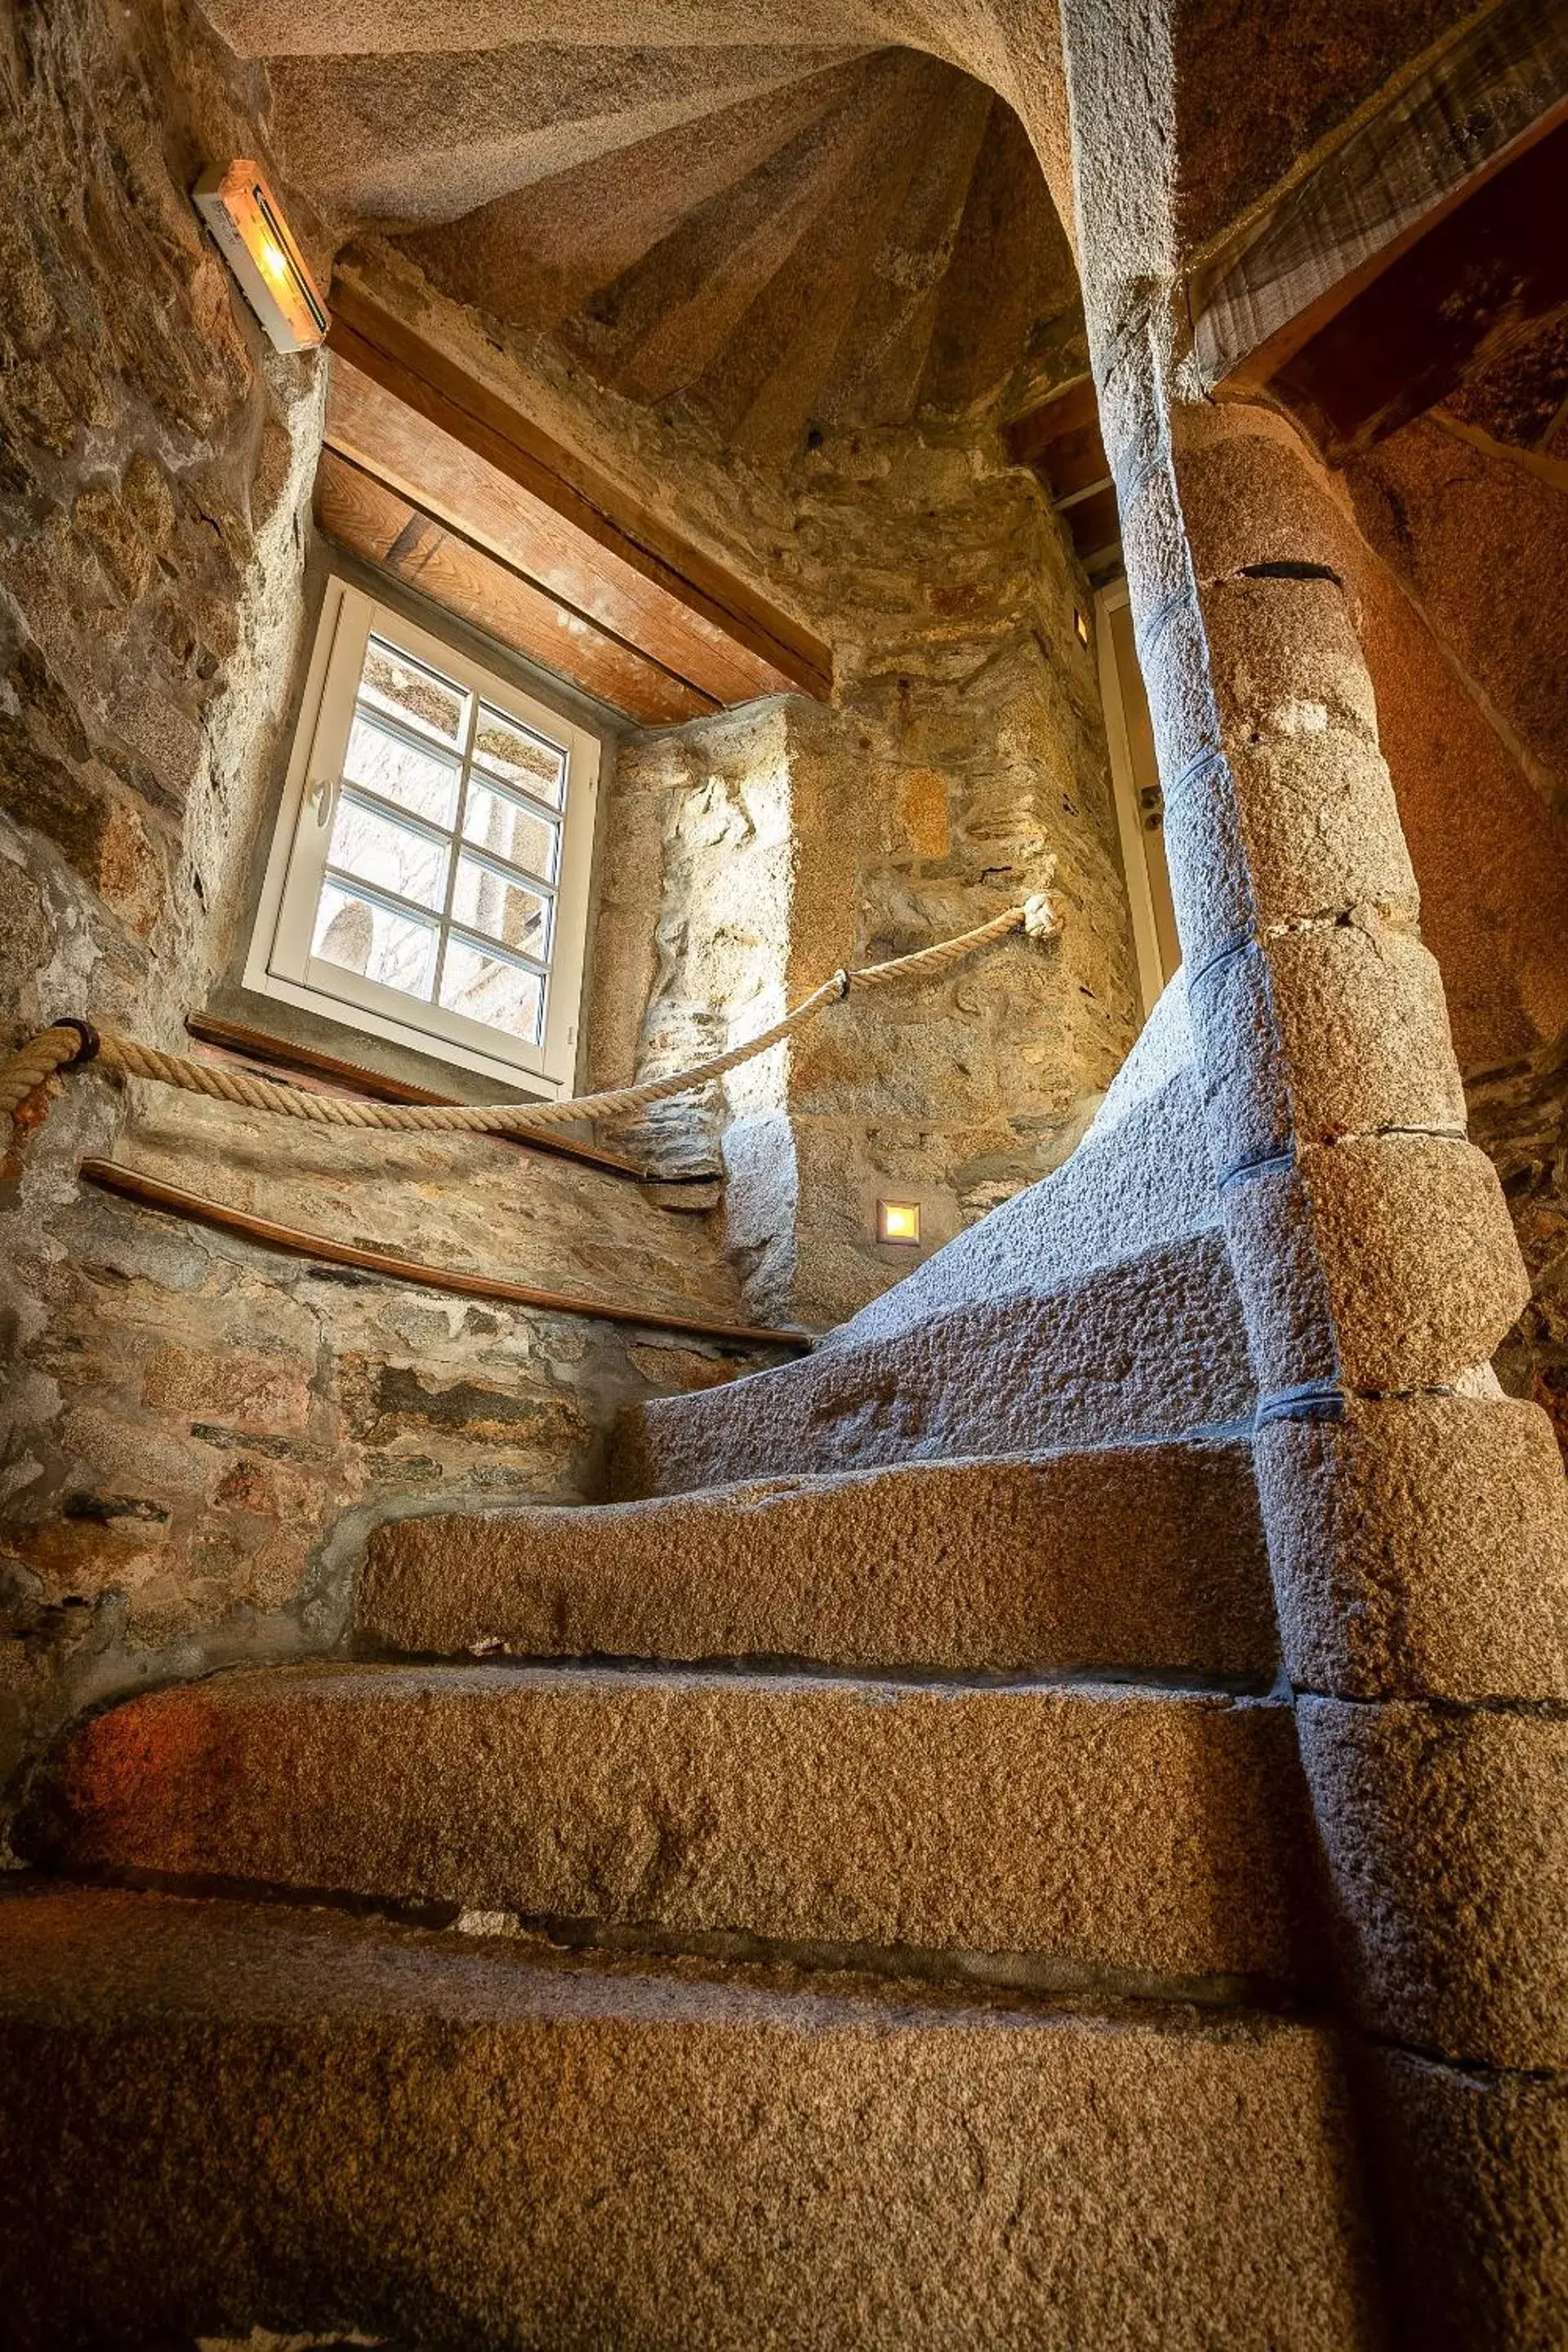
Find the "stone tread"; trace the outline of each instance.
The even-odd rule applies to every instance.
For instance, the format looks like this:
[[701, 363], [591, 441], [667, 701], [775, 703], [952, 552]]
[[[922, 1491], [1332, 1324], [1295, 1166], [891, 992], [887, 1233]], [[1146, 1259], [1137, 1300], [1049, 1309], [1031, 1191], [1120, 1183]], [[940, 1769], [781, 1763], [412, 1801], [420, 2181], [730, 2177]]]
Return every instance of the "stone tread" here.
[[1276, 1702], [1117, 1684], [949, 1684], [693, 1670], [332, 1664], [227, 1674], [126, 1703], [89, 1722], [68, 1745], [52, 1793], [22, 1832], [33, 1853], [71, 1870], [294, 1888], [700, 1937], [737, 1933], [781, 1943], [1045, 1958], [1059, 1972], [1162, 1980], [1313, 1981], [1308, 1821], [1289, 1709]]
[[311, 2331], [473, 2352], [788, 2348], [796, 2352], [985, 2352], [1031, 2342], [1117, 2346], [1120, 2352], [1357, 2352], [1380, 2341], [1339, 2054], [1323, 2027], [1242, 2015], [1222, 2023], [1178, 2011], [1096, 2016], [990, 2007], [773, 1971], [647, 1970], [280, 1906], [41, 1887], [0, 1898], [0, 2293], [15, 2352]]
[[792, 1657], [847, 1665], [1015, 1670], [1112, 1665], [1272, 1677], [1279, 1649], [1248, 1441], [1237, 1439], [930, 1464], [740, 1485], [616, 1506], [416, 1516], [384, 1525], [373, 1537], [356, 1601], [355, 1625], [363, 1639], [409, 1654], [668, 1658]]
[[1211, 1230], [1032, 1293], [972, 1298], [889, 1336], [836, 1349], [710, 1390], [649, 1401], [623, 1414], [613, 1465], [616, 1494], [628, 1499], [781, 1474], [835, 1471], [897, 1461], [1038, 1452], [1210, 1432], [1250, 1421], [1256, 1392], [1246, 1333], [1224, 1236]]

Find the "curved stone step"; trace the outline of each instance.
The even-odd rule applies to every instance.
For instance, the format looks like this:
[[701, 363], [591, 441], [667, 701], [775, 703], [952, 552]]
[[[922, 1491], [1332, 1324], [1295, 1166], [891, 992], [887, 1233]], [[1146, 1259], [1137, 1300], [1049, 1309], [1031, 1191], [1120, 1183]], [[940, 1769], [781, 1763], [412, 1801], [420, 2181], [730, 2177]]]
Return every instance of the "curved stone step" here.
[[402, 244], [424, 269], [458, 298], [512, 319], [530, 318], [545, 327], [558, 324], [599, 289], [612, 285], [699, 206], [747, 179], [797, 134], [864, 85], [866, 68], [858, 59], [729, 106], [501, 196], [457, 222], [407, 236]]
[[13, 2352], [101, 2352], [104, 2345], [249, 2338], [252, 2328], [488, 2352], [811, 2347], [811, 2352], [1007, 2352], [1026, 2343], [1118, 2347], [1118, 2352], [1357, 2352], [1380, 2341], [1340, 2056], [1322, 2027], [1249, 2017], [1205, 2023], [1190, 2012], [1076, 2017], [752, 1969], [723, 1984], [693, 1969], [657, 1973], [285, 1908], [49, 1890], [0, 1900], [0, 2289]]
[[679, 225], [595, 299], [576, 333], [602, 373], [636, 397], [657, 400], [689, 383], [701, 374], [756, 299], [852, 173], [862, 184], [869, 148], [868, 121], [874, 121], [889, 79], [885, 69], [860, 73], [829, 110], [738, 184], [689, 208]]
[[778, 1944], [1043, 1959], [1066, 1981], [1310, 1979], [1309, 1822], [1289, 1709], [1273, 1701], [1111, 1684], [968, 1685], [663, 1669], [330, 1664], [226, 1675], [130, 1702], [88, 1723], [66, 1748], [52, 1819], [42, 1811], [23, 1835], [36, 1853], [68, 1869], [239, 1882], [699, 1937], [739, 1933]]
[[892, 1336], [953, 1307], [1043, 1292], [1073, 1279], [1218, 1229], [1218, 1198], [1194, 1074], [1184, 983], [1180, 972], [1166, 988], [1076, 1150], [1049, 1175], [1002, 1202], [823, 1339], [818, 1353], [839, 1352]]
[[532, 1507], [476, 1515], [422, 1515], [387, 1523], [374, 1534], [356, 1599], [355, 1627], [365, 1640], [411, 1654], [673, 1659], [793, 1657], [839, 1665], [1017, 1671], [1051, 1667], [1122, 1666], [1271, 1677], [1279, 1648], [1248, 1442], [1234, 1440], [908, 1465], [835, 1476], [794, 1478], [593, 1508]]
[[453, 219], [517, 189], [853, 58], [856, 46], [586, 46], [535, 41], [444, 55], [377, 53], [280, 59], [270, 68], [274, 135], [289, 175], [307, 186], [324, 214], [341, 223], [389, 219], [421, 225]]
[[614, 1494], [625, 1500], [796, 1472], [832, 1472], [902, 1461], [1035, 1453], [1230, 1430], [1250, 1421], [1256, 1395], [1241, 1310], [1223, 1236], [1210, 1231], [1036, 1294], [1016, 1291], [957, 1306], [862, 1345], [825, 1347], [803, 1360], [721, 1385], [629, 1407], [617, 1426], [612, 1465]]
[[904, 142], [916, 158], [908, 190], [861, 296], [831, 376], [815, 405], [821, 417], [832, 423], [907, 423], [926, 364], [944, 278], [952, 259], [993, 101], [990, 90], [968, 78], [952, 78], [906, 131]]
[[741, 448], [780, 458], [795, 452], [906, 197], [915, 163], [908, 141], [910, 122], [919, 120], [943, 76], [931, 60], [895, 51], [872, 65], [881, 102], [864, 115], [865, 136], [858, 166], [761, 292], [697, 383], [700, 403]]

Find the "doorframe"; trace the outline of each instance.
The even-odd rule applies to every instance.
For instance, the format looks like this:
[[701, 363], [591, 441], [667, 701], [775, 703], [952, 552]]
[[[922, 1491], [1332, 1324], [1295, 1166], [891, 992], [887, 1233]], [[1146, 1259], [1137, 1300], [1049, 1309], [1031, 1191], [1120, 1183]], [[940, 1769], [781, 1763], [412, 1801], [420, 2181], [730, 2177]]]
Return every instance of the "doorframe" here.
[[1095, 598], [1098, 663], [1117, 819], [1144, 1016], [1149, 1016], [1165, 986], [1128, 729], [1123, 688], [1111, 629], [1111, 614], [1130, 606], [1130, 587], [1124, 575], [1099, 591]]

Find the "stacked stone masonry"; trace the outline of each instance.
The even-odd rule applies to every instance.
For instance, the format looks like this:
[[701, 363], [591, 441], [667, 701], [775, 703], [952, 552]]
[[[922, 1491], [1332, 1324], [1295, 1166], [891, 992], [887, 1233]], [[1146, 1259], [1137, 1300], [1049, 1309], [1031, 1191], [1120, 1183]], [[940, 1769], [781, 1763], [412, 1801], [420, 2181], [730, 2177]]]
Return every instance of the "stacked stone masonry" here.
[[[1436, 969], [1409, 946], [1417, 901], [1355, 633], [1350, 522], [1324, 474], [1280, 418], [1193, 405], [1170, 364], [1167, 312], [1179, 241], [1157, 185], [1130, 239], [1104, 181], [1080, 181], [1080, 238], [1093, 246], [1095, 198], [1105, 209], [1104, 284], [1089, 291], [1089, 326], [1143, 662], [1173, 820], [1167, 840], [1226, 1232], [1258, 1376], [1260, 1490], [1289, 1668], [1303, 1695], [1298, 1713], [1354, 2011], [1373, 2033], [1417, 2052], [1436, 2110], [1458, 2080], [1430, 2060], [1523, 2070], [1561, 2064], [1549, 2021], [1562, 2000], [1560, 1727], [1539, 1705], [1563, 1689], [1563, 1487], [1541, 1417], [1503, 1402], [1488, 1365], [1529, 1288], [1495, 1172], [1468, 1140]], [[1543, 2342], [1563, 2222], [1542, 2210], [1557, 2127], [1496, 2151], [1486, 2190], [1542, 2226], [1434, 2259], [1443, 2189], [1432, 2186], [1415, 2105], [1386, 2100], [1384, 2158], [1407, 2257], [1413, 2232], [1444, 2278], [1441, 2341]], [[1068, 44], [1089, 107], [1106, 106], [1141, 37], [1130, 27], [1120, 48], [1069, 8]], [[1496, 1616], [1477, 1608], [1476, 1578], [1510, 1592]], [[1415, 2080], [1386, 2057], [1382, 2089]], [[1411, 2287], [1405, 2294], [1430, 2315], [1432, 2286]]]
[[[1514, 466], [1509, 369], [1332, 474], [1274, 412], [1194, 397], [1183, 274], [1462, 7], [1130, 10], [1070, 0], [1058, 12], [791, 0], [769, 20], [625, 0], [577, 49], [506, 5], [452, 32], [438, 4], [69, 0], [0, 20], [0, 1014], [12, 1036], [84, 1007], [169, 1045], [235, 961], [300, 671], [322, 362], [270, 354], [192, 221], [187, 188], [213, 155], [261, 155], [311, 247], [688, 538], [834, 642], [832, 705], [785, 698], [616, 743], [595, 910], [589, 1082], [660, 1072], [757, 1028], [832, 968], [924, 944], [1046, 886], [1065, 920], [912, 1002], [860, 1004], [624, 1141], [671, 1170], [723, 1162], [725, 1191], [642, 1187], [494, 1143], [277, 1136], [265, 1120], [81, 1076], [19, 1120], [1, 1175], [14, 1369], [0, 1507], [0, 1779], [25, 1799], [0, 1924], [0, 2293], [21, 2346], [368, 2340], [437, 2345], [1134, 2346], [1554, 2352], [1568, 2308], [1568, 1510], [1546, 1406], [1562, 1406], [1562, 957], [1542, 877], [1566, 879], [1554, 459]], [[1091, 356], [1163, 777], [1184, 969], [1142, 1035], [1081, 571], [1038, 483], [1003, 460], [1000, 401], [1068, 378]], [[340, 1239], [719, 1316], [803, 1316], [838, 1327], [802, 1362], [348, 1276], [107, 1202], [75, 1180], [91, 1151]], [[824, 159], [833, 183], [754, 317], [735, 291], [790, 228], [763, 200]], [[923, 139], [858, 194], [856, 93], [885, 132], [911, 91]], [[929, 1249], [914, 1278], [868, 1235], [879, 1192], [920, 1198]], [[516, 248], [534, 187], [542, 245], [575, 224], [596, 269], [579, 280]], [[984, 320], [977, 290], [1021, 219], [1038, 245]], [[833, 267], [818, 312], [789, 309], [813, 259]], [[591, 201], [635, 190], [643, 242]], [[776, 336], [796, 373], [751, 381]]]

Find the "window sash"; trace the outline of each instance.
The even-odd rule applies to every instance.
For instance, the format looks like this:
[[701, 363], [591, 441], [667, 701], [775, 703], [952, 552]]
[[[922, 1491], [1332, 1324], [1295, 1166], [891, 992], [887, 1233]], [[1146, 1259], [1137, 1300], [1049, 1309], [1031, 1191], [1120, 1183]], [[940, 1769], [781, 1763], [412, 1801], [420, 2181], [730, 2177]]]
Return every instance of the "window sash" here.
[[[330, 586], [246, 973], [246, 984], [469, 1066], [567, 1092], [574, 1078], [600, 742], [597, 738], [341, 580]], [[429, 998], [419, 998], [314, 954], [313, 940], [321, 889], [325, 882], [437, 931]], [[345, 801], [440, 849], [447, 858], [443, 903], [426, 907], [330, 860], [338, 808]], [[344, 776], [349, 735], [357, 714], [418, 750], [450, 761], [460, 778], [449, 826]], [[438, 1003], [448, 940], [542, 981], [544, 1028], [534, 1045]], [[468, 696], [461, 742], [412, 724], [359, 689], [371, 635]], [[541, 955], [489, 936], [456, 914], [454, 904], [464, 860], [537, 900], [542, 909], [547, 951]], [[553, 881], [464, 834], [469, 793], [476, 787], [552, 828], [557, 873]], [[482, 706], [507, 728], [534, 740], [564, 763], [563, 805], [555, 807], [495, 771], [475, 749]]]

